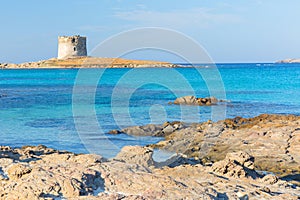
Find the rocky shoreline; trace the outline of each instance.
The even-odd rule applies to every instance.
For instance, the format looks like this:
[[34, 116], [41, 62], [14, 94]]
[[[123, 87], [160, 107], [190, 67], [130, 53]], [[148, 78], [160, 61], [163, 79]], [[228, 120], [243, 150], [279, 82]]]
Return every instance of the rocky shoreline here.
[[237, 117], [233, 119], [222, 120], [214, 123], [211, 121], [200, 123], [187, 124], [180, 122], [167, 122], [162, 125], [155, 125], [151, 124], [143, 126], [129, 127], [122, 130], [118, 130], [118, 133], [124, 133], [129, 135], [156, 136], [164, 137], [166, 139], [156, 144], [150, 145], [151, 147], [184, 154], [188, 157], [199, 160], [204, 164], [209, 164], [224, 159], [227, 153], [239, 151], [244, 151], [252, 155], [256, 158], [255, 165], [257, 170], [273, 172], [281, 176], [294, 175], [298, 174], [295, 178], [300, 181], [300, 124], [300, 116], [288, 115], [272, 115], [265, 114], [252, 118], [245, 118]]
[[[162, 125], [151, 125], [132, 127], [121, 130], [111, 131], [115, 134], [119, 134], [163, 136], [165, 140], [147, 147], [133, 146], [125, 146], [116, 157], [108, 160], [98, 155], [86, 154], [76, 154], [64, 151], [59, 151], [43, 146], [27, 146], [20, 148], [0, 147], [0, 199], [129, 199], [283, 199], [300, 199], [299, 171], [300, 155], [300, 117], [291, 115], [261, 115], [254, 118], [247, 119], [239, 117], [220, 121], [214, 123], [210, 121], [202, 123], [187, 124], [180, 122], [167, 122]], [[158, 162], [153, 159], [154, 148], [177, 152], [177, 155], [163, 162]], [[269, 171], [267, 175], [260, 171]]]
[[70, 68], [135, 68], [168, 67], [168, 68], [179, 67], [176, 65], [171, 63], [165, 62], [154, 61], [140, 60], [133, 60], [118, 58], [111, 58], [89, 57], [74, 57], [72, 58], [62, 59], [52, 58], [52, 59], [35, 62], [30, 62], [18, 64], [8, 63], [0, 63], [0, 69], [35, 69]]

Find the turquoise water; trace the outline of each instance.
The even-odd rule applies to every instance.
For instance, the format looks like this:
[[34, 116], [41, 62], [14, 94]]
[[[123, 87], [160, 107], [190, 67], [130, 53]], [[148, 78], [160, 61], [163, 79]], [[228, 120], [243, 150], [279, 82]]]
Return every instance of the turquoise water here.
[[[190, 68], [162, 69], [96, 69], [80, 70], [74, 69], [0, 70], [0, 145], [8, 145], [16, 147], [24, 145], [33, 145], [42, 144], [59, 149], [85, 153], [90, 152], [89, 146], [96, 146], [97, 152], [109, 157], [115, 155], [123, 145], [145, 145], [159, 141], [162, 138], [140, 137], [134, 137], [123, 135], [107, 135], [108, 130], [122, 128], [128, 126], [179, 120], [188, 122], [214, 120], [237, 116], [252, 117], [263, 113], [300, 114], [300, 65], [296, 64], [217, 64], [218, 70], [209, 67], [200, 69]], [[167, 104], [179, 96], [194, 94], [200, 97], [213, 95], [231, 101], [214, 107], [204, 107], [182, 106]], [[94, 119], [98, 124], [93, 123]], [[212, 113], [217, 113], [216, 117]]]

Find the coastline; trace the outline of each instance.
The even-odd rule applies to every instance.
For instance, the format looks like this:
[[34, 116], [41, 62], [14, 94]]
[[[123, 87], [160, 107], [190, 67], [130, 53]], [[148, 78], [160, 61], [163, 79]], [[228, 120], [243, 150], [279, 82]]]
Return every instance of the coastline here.
[[[269, 115], [265, 114], [256, 117], [247, 119], [238, 117], [233, 119], [228, 119], [213, 123], [209, 121], [202, 123], [187, 124], [179, 122], [167, 122], [162, 125], [148, 125], [136, 127], [129, 127], [118, 132], [133, 135], [165, 136], [165, 140], [153, 145], [144, 147], [136, 146], [125, 146], [116, 157], [108, 160], [99, 155], [85, 154], [76, 154], [64, 151], [59, 151], [43, 146], [25, 146], [21, 148], [0, 147], [0, 175], [1, 181], [0, 194], [2, 198], [45, 199], [65, 198], [72, 199], [166, 199], [190, 198], [227, 199], [300, 199], [299, 171], [300, 158], [298, 154], [300, 147], [300, 116], [288, 115]], [[154, 150], [158, 148], [170, 151], [177, 151], [176, 155], [165, 161], [159, 162], [153, 159]], [[267, 175], [259, 171], [268, 171]], [[232, 145], [225, 148], [226, 144]]]
[[0, 63], [0, 69], [68, 69], [91, 68], [152, 68], [163, 67], [167, 68], [171, 68], [178, 67], [178, 65], [166, 62], [155, 61], [141, 60], [133, 60], [118, 58], [110, 58], [88, 57], [72, 57], [74, 58], [61, 59], [53, 58], [46, 60], [34, 62], [30, 62], [18, 64], [6, 63]]
[[[188, 124], [180, 122], [166, 122], [160, 125], [149, 124], [149, 125], [129, 127], [121, 130], [113, 130], [112, 133], [133, 135], [136, 136], [154, 136], [163, 137], [166, 139], [157, 143], [149, 146], [149, 147], [183, 154], [187, 157], [195, 160], [199, 160], [204, 165], [220, 161], [226, 157], [226, 154], [239, 151], [244, 151], [252, 155], [256, 158], [255, 165], [255, 170], [272, 172], [280, 176], [285, 176], [293, 174], [300, 174], [300, 155], [297, 154], [300, 150], [300, 116], [288, 115], [263, 114], [253, 118], [246, 118], [238, 117], [231, 119], [227, 119], [216, 122], [209, 121], [201, 123], [194, 123]], [[300, 186], [300, 178], [298, 177], [299, 184]]]
[[12, 63], [0, 63], [0, 70], [3, 69], [115, 69], [126, 68], [130, 69], [135, 68], [188, 68], [214, 68], [214, 66], [224, 66], [246, 64], [258, 66], [264, 66], [280, 64], [300, 64], [300, 59], [289, 59], [273, 62], [275, 63], [192, 63], [188, 64], [184, 63], [174, 63], [158, 61], [144, 60], [135, 60], [119, 58], [112, 58], [92, 57], [86, 56], [88, 57], [75, 57], [63, 59], [51, 58], [51, 59], [34, 62], [27, 62], [18, 64]]
[[280, 60], [275, 63], [281, 63], [285, 64], [292, 63], [296, 64], [299, 63], [300, 65], [300, 59], [283, 59], [285, 60]]
[[2, 22], [0, 66], [0, 200], [300, 200], [300, 29], [298, 25], [300, 1], [161, 1], [89, 1], [46, 1], [42, 3], [23, 1], [3, 1], [1, 5]]

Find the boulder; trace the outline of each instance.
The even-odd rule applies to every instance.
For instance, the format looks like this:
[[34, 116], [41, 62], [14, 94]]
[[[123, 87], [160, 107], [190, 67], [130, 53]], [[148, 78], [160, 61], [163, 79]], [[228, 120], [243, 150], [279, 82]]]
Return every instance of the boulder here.
[[249, 177], [256, 178], [260, 176], [253, 170], [254, 166], [254, 157], [253, 157], [248, 154], [244, 152], [238, 152], [236, 153], [228, 153], [225, 159], [215, 163], [212, 166], [212, 171], [220, 175], [229, 177], [242, 178]]
[[194, 96], [183, 96], [185, 97], [180, 97], [175, 100], [174, 103], [174, 104], [183, 105], [190, 105], [207, 106], [215, 105], [219, 102], [217, 98], [213, 97], [198, 98]]
[[272, 174], [267, 174], [269, 175], [266, 175], [260, 180], [264, 183], [270, 185], [272, 185], [278, 182], [278, 177]]
[[153, 153], [153, 149], [152, 148], [137, 146], [126, 146], [122, 148], [120, 152], [114, 159], [115, 160], [121, 161], [124, 162], [128, 164], [137, 164], [145, 167], [149, 167], [154, 166], [154, 161], [152, 157]]
[[147, 124], [149, 125], [141, 126], [134, 126], [122, 129], [120, 132], [120, 133], [124, 133], [129, 135], [140, 136], [154, 136], [158, 135], [161, 131], [163, 127], [161, 125]]
[[175, 100], [174, 103], [175, 104], [181, 104], [186, 105], [184, 104], [189, 105], [195, 105], [199, 104], [197, 102], [197, 98], [194, 96], [183, 96], [185, 97], [180, 97]]

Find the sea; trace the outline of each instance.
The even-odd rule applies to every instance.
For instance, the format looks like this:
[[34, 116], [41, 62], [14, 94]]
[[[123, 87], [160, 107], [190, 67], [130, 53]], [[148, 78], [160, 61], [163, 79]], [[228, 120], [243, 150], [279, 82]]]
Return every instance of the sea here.
[[[150, 124], [159, 124], [169, 121], [182, 121], [187, 123], [200, 122], [210, 120], [215, 121], [238, 116], [249, 118], [265, 113], [274, 114], [291, 114], [300, 115], [300, 64], [283, 64], [263, 63], [227, 64], [182, 64], [177, 68], [146, 68], [86, 69], [0, 69], [0, 145], [8, 145], [14, 147], [20, 147], [26, 145], [45, 145], [52, 148], [79, 153], [96, 153], [109, 158], [115, 156], [124, 145], [146, 145], [158, 142], [164, 138], [148, 136], [144, 137], [130, 136], [124, 134], [112, 135], [107, 133], [114, 129], [119, 130], [126, 127]], [[176, 105], [172, 103], [179, 96], [194, 95], [198, 97], [214, 96], [223, 101], [213, 106], [196, 106]]]

